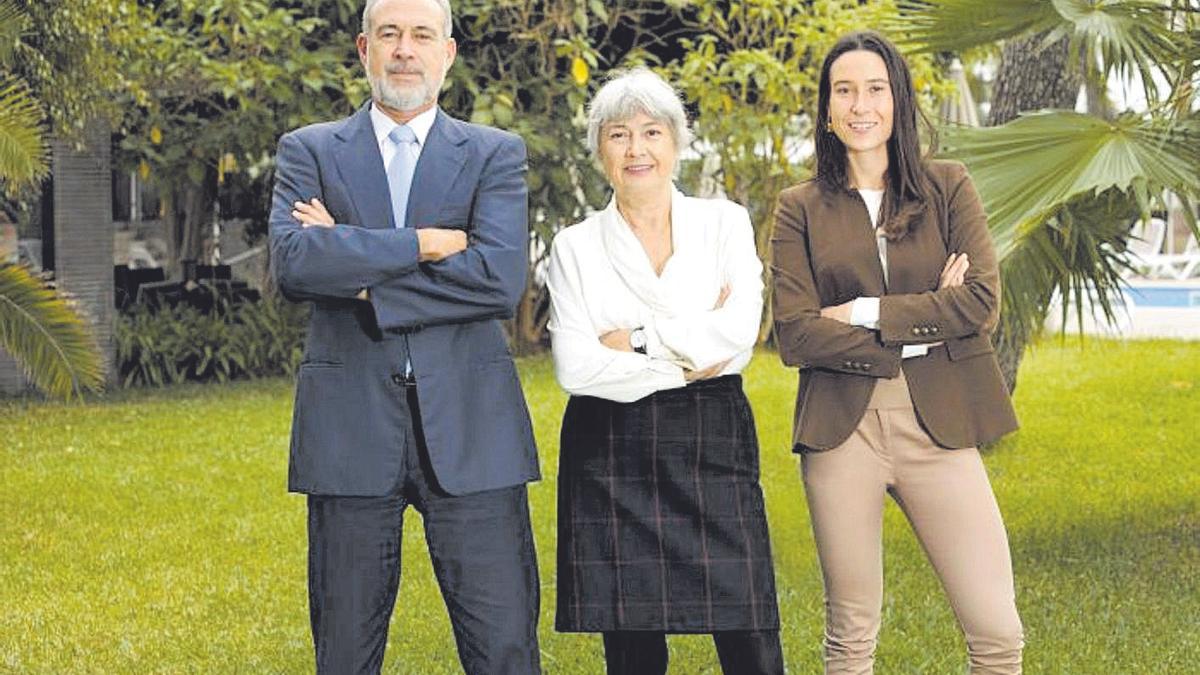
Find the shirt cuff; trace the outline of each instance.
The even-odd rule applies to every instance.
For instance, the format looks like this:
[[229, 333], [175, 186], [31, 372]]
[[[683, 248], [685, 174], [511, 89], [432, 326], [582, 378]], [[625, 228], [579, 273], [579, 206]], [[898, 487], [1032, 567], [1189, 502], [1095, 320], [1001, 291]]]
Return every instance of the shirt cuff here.
[[907, 344], [902, 346], [901, 355], [902, 359], [903, 359], [928, 355], [929, 346], [925, 344]]
[[852, 302], [851, 309], [850, 324], [871, 329], [879, 329], [879, 315], [880, 299], [877, 297], [861, 297], [856, 299]]

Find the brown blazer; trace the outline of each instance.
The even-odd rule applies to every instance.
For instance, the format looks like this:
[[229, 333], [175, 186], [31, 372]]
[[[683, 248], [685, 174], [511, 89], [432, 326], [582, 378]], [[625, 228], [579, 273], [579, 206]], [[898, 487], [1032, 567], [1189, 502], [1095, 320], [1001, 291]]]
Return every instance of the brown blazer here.
[[[1017, 421], [991, 345], [990, 334], [998, 319], [1000, 293], [997, 261], [981, 202], [963, 164], [936, 160], [927, 164], [935, 189], [934, 205], [902, 240], [888, 242], [889, 285], [885, 294], [883, 273], [866, 205], [855, 190], [826, 191], [814, 180], [788, 188], [779, 197], [772, 243], [773, 307], [776, 336], [783, 363], [801, 368], [794, 420], [794, 442], [796, 451], [831, 449], [846, 440], [859, 423], [878, 378], [893, 378], [903, 368], [917, 415], [932, 439], [941, 447], [956, 448], [979, 446], [1017, 428]], [[879, 330], [872, 330], [821, 317], [818, 310], [860, 297], [880, 297]], [[950, 252], [966, 252], [971, 263], [962, 286], [938, 290], [940, 273]], [[923, 357], [900, 359], [902, 344], [946, 342]]]

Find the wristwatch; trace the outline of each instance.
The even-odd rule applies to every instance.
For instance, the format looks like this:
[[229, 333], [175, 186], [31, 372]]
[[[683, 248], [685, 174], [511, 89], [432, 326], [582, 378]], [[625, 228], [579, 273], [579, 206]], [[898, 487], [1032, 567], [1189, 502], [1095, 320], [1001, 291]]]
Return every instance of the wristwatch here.
[[647, 338], [643, 327], [637, 327], [630, 332], [629, 340], [630, 345], [634, 352], [641, 354], [647, 354]]

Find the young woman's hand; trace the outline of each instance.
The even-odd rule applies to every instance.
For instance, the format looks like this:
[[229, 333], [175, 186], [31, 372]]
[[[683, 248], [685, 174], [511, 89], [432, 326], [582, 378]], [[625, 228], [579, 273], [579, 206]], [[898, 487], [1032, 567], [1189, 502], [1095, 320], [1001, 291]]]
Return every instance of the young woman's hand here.
[[966, 252], [959, 254], [952, 253], [947, 259], [940, 276], [939, 290], [950, 287], [961, 286], [964, 282], [966, 273], [969, 268], [969, 261]]

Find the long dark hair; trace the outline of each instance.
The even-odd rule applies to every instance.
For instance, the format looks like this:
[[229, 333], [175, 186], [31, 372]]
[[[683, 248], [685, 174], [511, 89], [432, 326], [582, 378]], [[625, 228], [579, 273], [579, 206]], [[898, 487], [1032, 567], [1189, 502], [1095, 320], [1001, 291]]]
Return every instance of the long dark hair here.
[[842, 36], [825, 57], [820, 76], [815, 138], [815, 151], [817, 162], [817, 180], [825, 190], [840, 191], [848, 189], [846, 147], [829, 127], [830, 119], [829, 111], [831, 92], [830, 72], [833, 62], [849, 51], [863, 50], [877, 54], [885, 62], [894, 105], [892, 134], [887, 143], [888, 167], [885, 176], [885, 194], [880, 215], [880, 223], [888, 240], [898, 240], [906, 235], [932, 202], [933, 187], [927, 173], [920, 145], [919, 121], [929, 134], [931, 148], [936, 147], [935, 132], [928, 119], [920, 109], [908, 64], [893, 44], [881, 35], [872, 31], [861, 31]]

